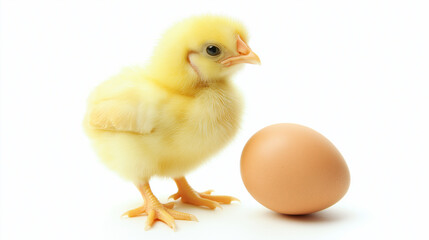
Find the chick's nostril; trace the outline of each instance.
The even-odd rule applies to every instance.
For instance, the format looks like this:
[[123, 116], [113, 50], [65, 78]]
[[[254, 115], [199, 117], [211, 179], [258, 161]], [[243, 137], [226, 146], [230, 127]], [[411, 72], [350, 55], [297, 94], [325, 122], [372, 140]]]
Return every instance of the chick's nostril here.
[[251, 50], [248, 46], [240, 37], [239, 35], [237, 38], [237, 50], [240, 55], [245, 55], [249, 54]]

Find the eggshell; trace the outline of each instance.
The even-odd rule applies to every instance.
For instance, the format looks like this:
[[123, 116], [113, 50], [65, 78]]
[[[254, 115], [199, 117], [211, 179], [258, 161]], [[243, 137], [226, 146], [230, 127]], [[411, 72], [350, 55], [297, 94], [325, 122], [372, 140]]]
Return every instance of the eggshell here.
[[342, 198], [348, 190], [350, 182], [350, 176], [348, 168], [341, 154], [329, 140], [319, 133], [307, 127], [298, 124], [282, 123], [269, 126], [259, 131], [249, 139], [243, 150], [241, 158], [241, 173], [243, 181], [248, 191], [259, 203], [272, 210], [284, 214], [299, 215], [312, 213], [330, 207]]

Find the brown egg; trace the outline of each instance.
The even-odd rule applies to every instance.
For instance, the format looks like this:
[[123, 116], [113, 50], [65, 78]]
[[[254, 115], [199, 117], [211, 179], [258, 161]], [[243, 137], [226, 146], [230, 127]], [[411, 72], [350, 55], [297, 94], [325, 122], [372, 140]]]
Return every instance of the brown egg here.
[[350, 176], [348, 168], [341, 154], [329, 140], [319, 133], [307, 127], [296, 124], [283, 123], [269, 126], [259, 131], [249, 139], [243, 150], [241, 158], [241, 173], [243, 181], [248, 191], [259, 203], [272, 210], [284, 214], [299, 215], [312, 213], [330, 207], [342, 198], [348, 190], [350, 182]]

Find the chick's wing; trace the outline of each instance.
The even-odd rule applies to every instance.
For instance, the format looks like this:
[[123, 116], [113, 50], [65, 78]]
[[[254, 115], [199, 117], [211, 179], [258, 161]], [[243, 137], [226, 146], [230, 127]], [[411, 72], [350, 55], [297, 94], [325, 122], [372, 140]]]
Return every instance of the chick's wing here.
[[88, 118], [90, 126], [97, 129], [115, 131], [132, 132], [142, 134], [150, 133], [154, 127], [155, 108], [146, 104], [140, 104], [122, 100], [105, 100], [94, 105], [90, 110]]
[[147, 87], [141, 84], [134, 84], [111, 81], [99, 86], [91, 97], [90, 97], [86, 121], [90, 128], [113, 131], [130, 132], [141, 134], [149, 134], [154, 128], [156, 123], [156, 119], [160, 110], [160, 94], [156, 94]]

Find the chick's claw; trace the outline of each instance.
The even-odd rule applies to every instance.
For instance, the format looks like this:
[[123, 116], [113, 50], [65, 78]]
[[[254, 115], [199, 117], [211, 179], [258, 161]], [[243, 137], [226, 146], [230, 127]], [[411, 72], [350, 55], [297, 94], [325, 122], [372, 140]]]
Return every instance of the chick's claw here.
[[136, 208], [128, 211], [122, 214], [122, 216], [126, 216], [131, 218], [134, 217], [141, 216], [145, 216], [147, 215], [146, 210], [146, 206], [142, 206], [137, 208]]
[[[134, 217], [143, 216], [147, 216], [148, 214], [146, 211], [146, 204], [142, 206], [128, 211], [122, 214], [122, 216], [126, 216], [131, 218]], [[175, 203], [173, 202], [168, 202], [170, 203], [162, 204], [164, 208], [169, 209], [171, 209], [175, 207]]]
[[174, 219], [179, 220], [197, 221], [198, 223], [198, 220], [194, 215], [177, 211], [172, 209], [166, 209], [166, 210]]
[[239, 201], [237, 198], [229, 196], [220, 196], [210, 195], [210, 194], [213, 190], [206, 191], [201, 193], [199, 193], [193, 190], [185, 191], [181, 191], [179, 190], [178, 192], [170, 196], [169, 198], [176, 200], [180, 198], [182, 202], [198, 206], [204, 206], [213, 209], [218, 208], [216, 207], [222, 208], [220, 204], [229, 204], [233, 201]]
[[155, 220], [159, 220], [164, 222], [165, 223], [171, 228], [175, 231], [176, 227], [174, 219], [166, 210], [165, 208], [161, 207], [155, 207], [153, 208], [149, 208], [148, 211], [148, 215], [146, 223], [145, 230], [147, 230], [151, 228]]
[[123, 214], [123, 216], [133, 217], [142, 216], [148, 216], [146, 223], [145, 230], [148, 230], [153, 224], [157, 219], [167, 224], [171, 229], [175, 230], [176, 226], [174, 220], [179, 220], [198, 221], [194, 215], [177, 211], [172, 209], [174, 207], [174, 203], [166, 203], [168, 204], [153, 205], [155, 206], [150, 205], [146, 205], [146, 204], [141, 207], [134, 209], [130, 210]]
[[216, 195], [205, 194], [205, 192], [201, 193], [200, 192], [200, 196], [207, 199], [218, 202], [222, 204], [229, 204], [233, 201], [240, 201], [240, 200], [236, 198], [231, 196], [219, 195], [216, 196]]
[[214, 191], [210, 190], [200, 193], [194, 190], [188, 183], [185, 177], [179, 177], [174, 179], [178, 188], [178, 192], [170, 196], [169, 198], [173, 198], [175, 200], [181, 198], [181, 201], [185, 203], [192, 204], [198, 206], [204, 206], [213, 209], [218, 208], [216, 207], [222, 208], [220, 204], [229, 204], [233, 201], [239, 201], [237, 198], [229, 196], [215, 196], [210, 194]]

